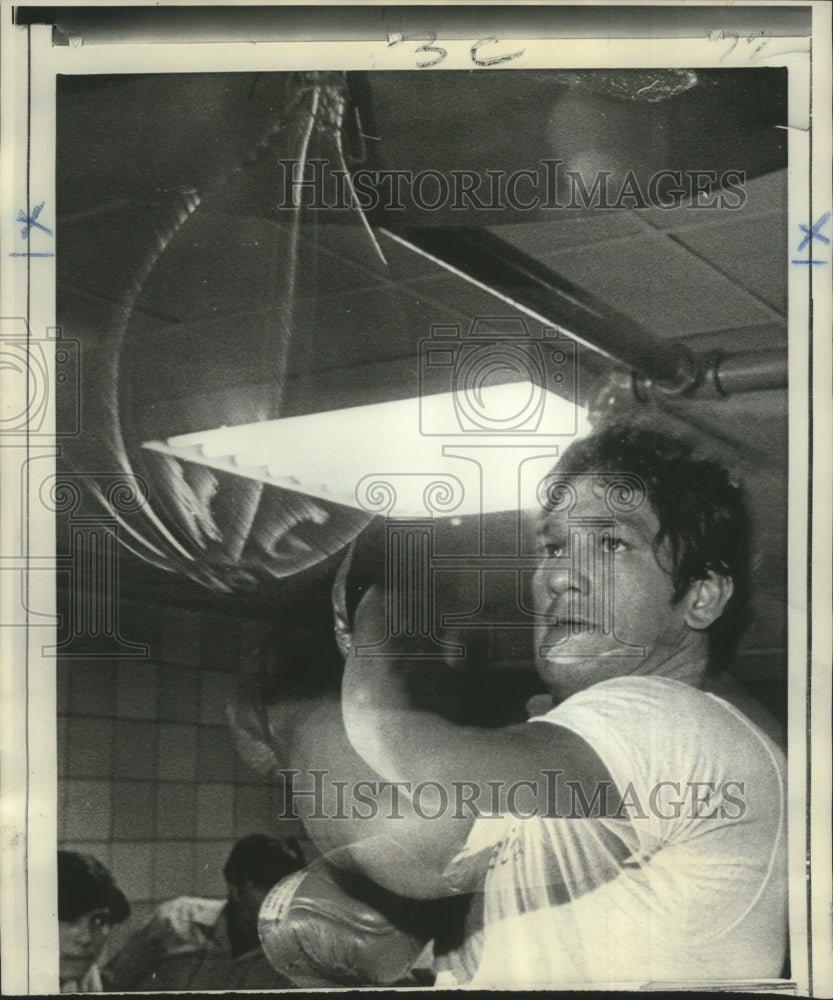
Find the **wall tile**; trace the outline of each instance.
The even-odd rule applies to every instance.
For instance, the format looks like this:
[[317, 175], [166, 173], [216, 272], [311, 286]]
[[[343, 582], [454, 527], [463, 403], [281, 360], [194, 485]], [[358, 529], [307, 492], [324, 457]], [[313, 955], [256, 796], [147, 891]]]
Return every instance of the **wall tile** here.
[[218, 616], [204, 616], [201, 631], [200, 654], [200, 665], [206, 669], [236, 673], [240, 667], [242, 631], [241, 620], [233, 617], [216, 615]]
[[121, 635], [125, 640], [146, 645], [151, 647], [151, 656], [157, 656], [161, 641], [163, 609], [160, 605], [129, 601], [121, 601], [119, 611], [119, 626]]
[[274, 789], [267, 786], [259, 787], [237, 786], [235, 790], [234, 835], [238, 839], [251, 833], [260, 832], [273, 833], [279, 814], [276, 807]]
[[244, 620], [241, 629], [241, 663], [246, 664], [254, 662], [258, 650], [274, 627], [272, 622], [268, 622]]
[[195, 779], [197, 771], [197, 742], [198, 730], [196, 726], [179, 725], [170, 723], [160, 723], [158, 727], [159, 733], [159, 755], [157, 775], [161, 780], [178, 781], [191, 781]]
[[200, 838], [227, 838], [233, 835], [233, 802], [234, 786], [230, 784], [205, 784], [198, 786], [197, 797], [197, 827]]
[[226, 840], [209, 840], [199, 841], [195, 844], [194, 863], [195, 867], [194, 886], [194, 891], [196, 895], [212, 898], [222, 898], [226, 896], [227, 889], [223, 873], [223, 868], [234, 843], [232, 839]]
[[199, 612], [175, 608], [166, 608], [163, 612], [162, 629], [161, 658], [167, 663], [197, 666], [200, 662], [200, 639], [201, 617]]
[[197, 837], [197, 789], [193, 784], [180, 782], [159, 782], [157, 788], [156, 835], [161, 839], [192, 838]]
[[189, 723], [195, 723], [199, 720], [200, 702], [200, 690], [199, 671], [189, 668], [170, 665], [167, 662], [161, 665], [161, 676], [159, 702], [159, 716], [161, 720]]
[[235, 757], [235, 779], [238, 784], [268, 784], [269, 780], [258, 773], [237, 754]]
[[199, 719], [202, 724], [224, 725], [226, 721], [225, 712], [227, 706], [236, 693], [238, 684], [237, 676], [216, 671], [204, 670], [201, 674], [200, 713]]
[[159, 841], [154, 846], [155, 863], [154, 868], [154, 897], [160, 901], [180, 895], [195, 895], [194, 880], [194, 846], [193, 842]]
[[199, 772], [202, 777], [213, 782], [229, 782], [234, 781], [236, 768], [236, 752], [232, 744], [228, 729], [224, 727], [200, 727], [198, 738], [198, 750]]
[[66, 751], [67, 773], [70, 777], [87, 778], [105, 778], [110, 776], [112, 772], [114, 751], [114, 725], [112, 719], [79, 717], [70, 717]]
[[112, 844], [112, 873], [130, 902], [153, 899], [153, 884], [152, 843], [139, 841], [117, 841]]
[[109, 840], [111, 833], [111, 787], [109, 782], [101, 781], [86, 781], [74, 779], [66, 779], [66, 799], [63, 810], [64, 816], [62, 835], [66, 840]]
[[109, 842], [93, 841], [58, 840], [58, 850], [77, 852], [83, 854], [91, 854], [112, 872], [112, 846]]
[[126, 661], [118, 665], [116, 713], [119, 717], [153, 719], [157, 718], [159, 690], [158, 667], [154, 662], [134, 661]]
[[152, 838], [156, 831], [155, 817], [156, 805], [156, 783], [148, 781], [123, 781], [113, 782], [112, 807], [113, 812], [112, 825], [113, 838], [120, 839]]
[[114, 754], [114, 773], [117, 777], [142, 779], [151, 776], [157, 768], [158, 756], [157, 724], [151, 722], [124, 720], [119, 722]]
[[117, 675], [114, 663], [107, 661], [101, 662], [73, 661], [69, 669], [71, 674], [69, 710], [74, 714], [107, 716], [111, 718], [114, 714]]

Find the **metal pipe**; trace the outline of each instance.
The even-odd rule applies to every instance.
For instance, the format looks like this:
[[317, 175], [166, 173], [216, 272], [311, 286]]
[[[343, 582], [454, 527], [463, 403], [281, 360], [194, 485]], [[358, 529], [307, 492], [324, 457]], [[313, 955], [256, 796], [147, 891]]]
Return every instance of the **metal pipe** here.
[[714, 358], [711, 371], [713, 382], [718, 393], [726, 396], [739, 393], [785, 388], [788, 384], [788, 353], [785, 347], [751, 352], [721, 355]]
[[659, 386], [682, 394], [696, 385], [703, 373], [692, 353], [684, 344], [656, 337], [629, 318], [613, 312], [608, 307], [499, 238], [481, 229], [409, 229], [400, 234], [381, 229], [385, 236], [432, 260], [444, 268], [546, 324], [562, 328], [577, 341], [619, 363]]

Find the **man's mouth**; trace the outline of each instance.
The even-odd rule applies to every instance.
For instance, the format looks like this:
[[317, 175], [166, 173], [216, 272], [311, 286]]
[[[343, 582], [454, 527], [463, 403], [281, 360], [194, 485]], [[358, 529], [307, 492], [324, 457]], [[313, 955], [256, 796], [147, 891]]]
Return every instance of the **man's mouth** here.
[[557, 628], [566, 628], [572, 631], [577, 631], [590, 629], [595, 627], [594, 623], [587, 619], [573, 615], [556, 615], [552, 627]]
[[94, 955], [83, 956], [67, 955], [60, 955], [60, 962], [63, 973], [67, 974], [71, 977], [78, 977], [83, 976], [96, 959]]

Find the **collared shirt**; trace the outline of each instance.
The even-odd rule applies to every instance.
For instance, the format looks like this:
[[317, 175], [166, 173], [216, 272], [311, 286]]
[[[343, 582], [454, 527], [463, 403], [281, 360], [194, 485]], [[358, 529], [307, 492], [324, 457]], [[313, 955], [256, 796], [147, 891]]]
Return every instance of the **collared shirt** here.
[[278, 989], [291, 988], [295, 984], [272, 968], [259, 947], [233, 958], [224, 915], [225, 900], [180, 897], [162, 904], [146, 926], [130, 938], [105, 969], [104, 978], [108, 988], [115, 990], [170, 990]]
[[93, 963], [83, 977], [79, 980], [71, 980], [61, 985], [61, 993], [88, 993], [103, 992], [104, 989], [102, 981], [101, 972], [97, 964]]

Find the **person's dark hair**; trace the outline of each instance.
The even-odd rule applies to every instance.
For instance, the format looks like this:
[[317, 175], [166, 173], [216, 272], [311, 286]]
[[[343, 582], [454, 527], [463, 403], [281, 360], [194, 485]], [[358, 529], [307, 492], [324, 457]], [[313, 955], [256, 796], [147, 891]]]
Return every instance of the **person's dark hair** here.
[[706, 577], [710, 571], [732, 578], [734, 588], [723, 614], [709, 628], [710, 662], [712, 668], [723, 667], [731, 654], [746, 620], [749, 588], [749, 523], [741, 488], [732, 482], [728, 470], [716, 461], [698, 457], [690, 443], [670, 435], [630, 424], [619, 425], [607, 421], [588, 436], [572, 444], [556, 465], [555, 475], [575, 473], [628, 473], [641, 479], [660, 526], [654, 544], [656, 549], [668, 540], [672, 562], [671, 572], [675, 602], [682, 598], [691, 584]]
[[92, 855], [59, 850], [57, 855], [58, 869], [58, 916], [60, 921], [72, 922], [92, 911], [102, 909], [107, 910], [113, 923], [120, 923], [130, 915], [130, 907], [128, 901], [105, 866]]
[[246, 836], [235, 844], [224, 866], [223, 873], [228, 882], [237, 887], [249, 880], [260, 889], [267, 890], [288, 875], [304, 867], [305, 861], [296, 840], [282, 840], [263, 834], [256, 833]]

